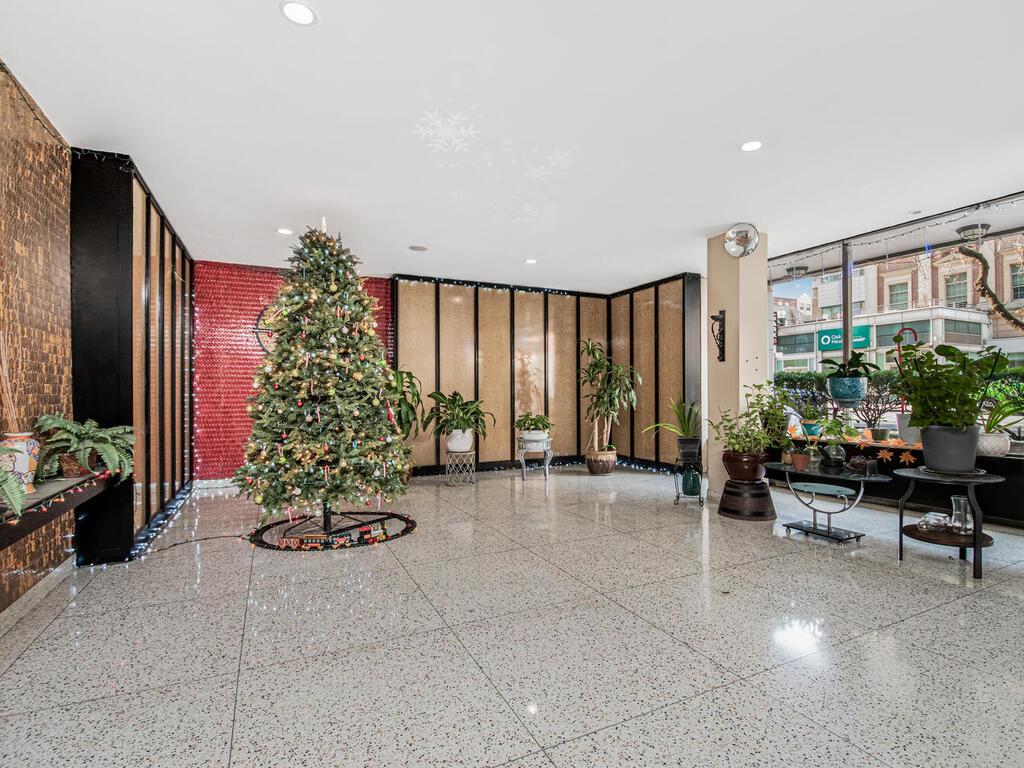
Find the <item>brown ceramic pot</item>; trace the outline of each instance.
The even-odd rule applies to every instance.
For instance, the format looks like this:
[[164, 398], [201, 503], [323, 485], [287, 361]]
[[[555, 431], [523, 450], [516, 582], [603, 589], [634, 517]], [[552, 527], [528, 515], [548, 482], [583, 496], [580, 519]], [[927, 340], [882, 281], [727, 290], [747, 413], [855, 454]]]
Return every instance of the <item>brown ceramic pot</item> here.
[[765, 454], [750, 454], [728, 451], [722, 453], [722, 460], [730, 479], [742, 482], [754, 482], [759, 481], [765, 476], [765, 469], [763, 465]]
[[612, 450], [610, 451], [594, 451], [586, 453], [586, 461], [589, 472], [594, 475], [607, 475], [611, 474], [615, 466], [617, 458], [617, 452]]

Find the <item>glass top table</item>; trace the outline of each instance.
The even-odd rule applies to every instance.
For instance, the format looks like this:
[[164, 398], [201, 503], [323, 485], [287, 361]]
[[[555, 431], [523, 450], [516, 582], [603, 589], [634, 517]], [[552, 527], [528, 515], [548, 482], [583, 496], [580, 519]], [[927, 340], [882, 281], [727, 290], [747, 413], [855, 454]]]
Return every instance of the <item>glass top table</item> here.
[[[866, 534], [832, 526], [832, 516], [855, 508], [863, 496], [866, 484], [891, 482], [892, 478], [883, 474], [866, 475], [846, 467], [819, 467], [797, 470], [792, 465], [779, 462], [766, 462], [765, 468], [784, 472], [789, 490], [800, 503], [812, 512], [812, 519], [783, 525], [788, 529], [801, 531], [806, 534], [821, 536], [839, 542], [862, 538]], [[815, 505], [822, 497], [833, 503], [841, 506], [837, 509], [829, 509]], [[834, 480], [858, 484], [857, 490], [834, 484]], [[806, 482], [793, 480], [792, 475], [800, 475], [814, 480]], [[818, 524], [818, 514], [826, 515], [827, 523], [824, 527]]]

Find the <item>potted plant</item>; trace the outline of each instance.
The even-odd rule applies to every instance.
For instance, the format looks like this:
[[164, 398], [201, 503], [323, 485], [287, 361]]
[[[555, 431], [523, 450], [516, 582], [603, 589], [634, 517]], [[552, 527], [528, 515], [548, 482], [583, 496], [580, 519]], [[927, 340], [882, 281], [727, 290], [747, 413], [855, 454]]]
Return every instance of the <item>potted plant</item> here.
[[723, 446], [722, 460], [730, 479], [742, 482], [752, 482], [759, 481], [766, 475], [763, 463], [766, 459], [766, 451], [772, 440], [763, 425], [758, 413], [749, 411], [739, 414], [729, 410], [722, 410], [719, 421], [710, 423], [717, 439]]
[[14, 373], [10, 363], [6, 334], [0, 332], [0, 404], [6, 425], [10, 431], [4, 433], [0, 446], [6, 449], [0, 459], [5, 470], [20, 482], [24, 493], [28, 494], [36, 491], [33, 482], [37, 467], [40, 445], [30, 431], [20, 430], [19, 415], [15, 406], [15, 398]]
[[810, 462], [811, 454], [809, 445], [805, 444], [795, 444], [790, 451], [791, 463], [795, 471], [806, 471]]
[[542, 447], [550, 437], [550, 431], [553, 425], [549, 418], [543, 414], [534, 415], [530, 412], [525, 412], [517, 417], [512, 427], [520, 431], [520, 436], [527, 445], [538, 445]]
[[872, 440], [879, 442], [889, 440], [889, 429], [880, 427], [880, 423], [882, 418], [900, 406], [902, 388], [898, 372], [893, 370], [876, 371], [869, 377], [865, 397], [855, 408], [855, 414], [864, 421], [866, 427], [870, 430]]
[[[601, 343], [590, 339], [581, 342], [580, 353], [581, 358], [580, 383], [588, 388], [584, 396], [588, 402], [586, 417], [593, 424], [586, 452], [586, 459], [589, 473], [596, 475], [607, 475], [611, 473], [617, 460], [617, 453], [610, 441], [612, 424], [618, 424], [620, 413], [623, 409], [636, 407], [636, 387], [642, 384], [642, 380], [632, 366], [614, 363], [607, 355]], [[589, 359], [586, 365], [582, 365], [583, 355]]]
[[701, 436], [701, 409], [699, 404], [695, 402], [686, 403], [681, 397], [677, 400], [670, 400], [670, 408], [673, 414], [674, 422], [659, 422], [646, 427], [643, 432], [654, 430], [656, 435], [661, 428], [677, 436], [677, 462], [695, 462], [699, 460]]
[[21, 517], [25, 495], [25, 488], [19, 476], [15, 475], [7, 465], [12, 464], [14, 449], [0, 445], [0, 501], [17, 517]]
[[466, 400], [458, 391], [454, 391], [449, 395], [445, 395], [439, 391], [434, 391], [428, 397], [436, 403], [427, 414], [423, 422], [424, 430], [432, 426], [434, 437], [446, 436], [446, 447], [449, 452], [467, 452], [473, 450], [473, 433], [486, 438], [486, 417], [491, 416], [492, 423], [496, 423], [494, 415], [482, 409], [482, 400]]
[[808, 438], [817, 436], [820, 431], [820, 422], [826, 415], [826, 409], [811, 399], [799, 402], [795, 407], [800, 418], [801, 428], [804, 434]]
[[791, 444], [788, 430], [792, 406], [789, 395], [785, 390], [776, 387], [769, 383], [747, 386], [748, 391], [745, 395], [745, 410], [749, 413], [756, 414], [769, 438], [768, 448], [780, 452]]
[[977, 451], [979, 455], [988, 456], [1005, 456], [1009, 454], [1011, 447], [1011, 436], [1006, 429], [1024, 421], [1024, 399], [1015, 398], [990, 403], [983, 413], [982, 420], [982, 430], [979, 435]]
[[419, 434], [420, 426], [424, 411], [420, 389], [421, 384], [418, 378], [408, 371], [396, 369], [393, 390], [388, 394], [395, 420], [404, 440], [408, 440], [410, 436], [414, 437]]
[[822, 365], [831, 368], [827, 376], [827, 384], [829, 395], [841, 407], [856, 407], [865, 397], [867, 385], [867, 378], [871, 371], [879, 370], [878, 366], [865, 360], [861, 352], [852, 352], [848, 360], [844, 361], [829, 359], [822, 360]]
[[1007, 367], [1007, 356], [991, 346], [971, 356], [950, 345], [939, 345], [932, 351], [919, 344], [905, 345], [899, 367], [907, 398], [912, 408], [910, 426], [920, 426], [925, 465], [932, 471], [954, 474], [970, 473], [974, 471], [980, 428], [978, 423], [989, 386], [993, 378]]
[[842, 445], [843, 442], [860, 434], [857, 430], [837, 418], [832, 418], [822, 421], [819, 436], [815, 438], [814, 445], [823, 458], [823, 465], [834, 468], [843, 466], [846, 461], [846, 452]]
[[74, 477], [90, 474], [99, 464], [121, 479], [129, 476], [133, 470], [133, 449], [134, 441], [133, 428], [129, 426], [101, 427], [92, 418], [80, 424], [57, 414], [39, 416], [35, 428], [44, 439], [40, 460], [39, 476], [46, 478], [60, 474], [64, 477]]

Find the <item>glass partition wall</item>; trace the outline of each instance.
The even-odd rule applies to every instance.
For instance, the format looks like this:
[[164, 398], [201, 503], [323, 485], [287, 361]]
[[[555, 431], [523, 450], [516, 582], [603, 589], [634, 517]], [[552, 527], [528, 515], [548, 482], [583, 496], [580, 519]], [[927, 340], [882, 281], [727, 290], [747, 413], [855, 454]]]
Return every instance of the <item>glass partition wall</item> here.
[[[775, 322], [770, 352], [775, 375], [822, 371], [822, 359], [844, 358], [856, 350], [883, 369], [895, 367], [895, 336], [904, 328], [904, 337], [931, 345], [945, 343], [973, 353], [988, 345], [999, 346], [1015, 366], [1024, 367], [1024, 336], [1000, 314], [980, 286], [987, 268], [987, 284], [1009, 312], [1024, 319], [1024, 192], [904, 224], [770, 259], [768, 275]], [[884, 426], [894, 425], [894, 413], [882, 419]], [[979, 254], [986, 264], [982, 265], [971, 253]]]

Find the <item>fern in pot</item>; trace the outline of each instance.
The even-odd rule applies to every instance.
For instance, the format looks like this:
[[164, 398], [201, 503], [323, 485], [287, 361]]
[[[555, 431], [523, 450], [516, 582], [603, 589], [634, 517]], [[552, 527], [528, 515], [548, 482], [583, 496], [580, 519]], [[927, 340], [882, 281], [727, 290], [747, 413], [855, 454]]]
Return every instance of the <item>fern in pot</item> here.
[[96, 421], [90, 419], [81, 424], [57, 414], [40, 416], [36, 423], [36, 429], [44, 438], [37, 474], [43, 478], [53, 477], [59, 473], [64, 477], [76, 477], [92, 473], [101, 466], [122, 480], [133, 472], [133, 447], [135, 440], [131, 426], [100, 427]]
[[423, 422], [423, 429], [431, 429], [435, 437], [445, 436], [446, 448], [449, 452], [467, 452], [473, 449], [473, 433], [486, 438], [486, 417], [491, 417], [492, 424], [496, 423], [494, 415], [483, 410], [481, 400], [466, 400], [457, 390], [448, 395], [436, 390], [428, 396], [435, 403], [426, 416]]
[[921, 439], [925, 465], [932, 471], [954, 474], [974, 472], [980, 429], [979, 420], [989, 387], [994, 377], [1007, 368], [1007, 356], [994, 347], [987, 347], [977, 354], [969, 355], [950, 345], [937, 345], [933, 351], [917, 343], [903, 347], [899, 368], [907, 399], [912, 407], [910, 426], [921, 427]]

